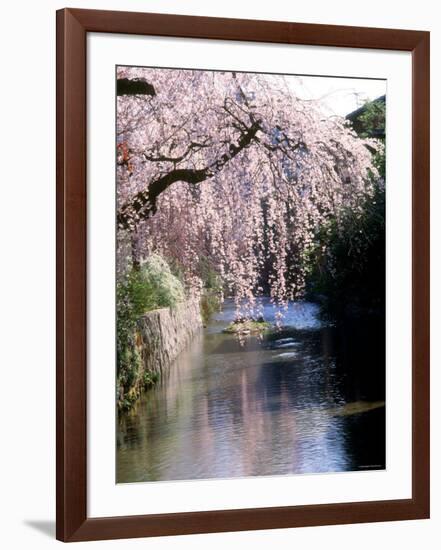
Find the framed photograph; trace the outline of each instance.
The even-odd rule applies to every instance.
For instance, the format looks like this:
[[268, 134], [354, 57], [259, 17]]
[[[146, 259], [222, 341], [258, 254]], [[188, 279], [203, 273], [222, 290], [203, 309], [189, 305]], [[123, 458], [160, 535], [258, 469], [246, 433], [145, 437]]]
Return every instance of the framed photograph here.
[[429, 518], [429, 32], [73, 9], [57, 11], [57, 539], [73, 541]]

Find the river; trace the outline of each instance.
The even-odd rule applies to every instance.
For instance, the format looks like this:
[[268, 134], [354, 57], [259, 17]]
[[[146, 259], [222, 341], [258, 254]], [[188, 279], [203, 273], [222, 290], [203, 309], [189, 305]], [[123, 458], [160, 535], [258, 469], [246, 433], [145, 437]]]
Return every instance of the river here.
[[[235, 336], [221, 332], [234, 316], [234, 306], [226, 301], [222, 313], [215, 315], [203, 331], [178, 358], [157, 386], [145, 392], [131, 411], [120, 416], [117, 425], [117, 483], [278, 475], [385, 469], [384, 345], [378, 342], [378, 327], [346, 328], [345, 333], [320, 321], [318, 305], [306, 302], [291, 303], [283, 321], [283, 330], [262, 337], [247, 336], [242, 346]], [[264, 301], [264, 318], [273, 320], [274, 312], [269, 302]]]

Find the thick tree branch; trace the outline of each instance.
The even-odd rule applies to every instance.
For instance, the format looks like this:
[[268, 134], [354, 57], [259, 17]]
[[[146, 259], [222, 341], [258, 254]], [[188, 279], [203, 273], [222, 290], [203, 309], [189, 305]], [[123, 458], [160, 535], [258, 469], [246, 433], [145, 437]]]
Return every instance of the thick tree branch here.
[[154, 87], [149, 83], [143, 79], [135, 79], [121, 78], [117, 80], [117, 96], [130, 95], [146, 95], [155, 96], [156, 94]]
[[240, 137], [237, 144], [231, 143], [227, 151], [218, 159], [203, 169], [174, 169], [150, 183], [147, 189], [136, 194], [130, 202], [123, 205], [118, 213], [117, 218], [118, 228], [123, 229], [134, 230], [139, 221], [147, 218], [156, 211], [156, 205], [159, 195], [175, 182], [181, 181], [193, 184], [197, 184], [214, 176], [222, 170], [224, 166], [240, 153], [244, 149], [250, 145], [252, 141], [256, 139], [257, 132], [261, 129], [260, 124], [261, 121], [255, 121]]

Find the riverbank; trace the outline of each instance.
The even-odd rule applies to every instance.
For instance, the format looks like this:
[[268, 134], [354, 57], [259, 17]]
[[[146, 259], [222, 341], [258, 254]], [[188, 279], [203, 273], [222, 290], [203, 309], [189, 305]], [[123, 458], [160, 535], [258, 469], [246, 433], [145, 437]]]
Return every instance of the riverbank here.
[[141, 316], [136, 323], [135, 332], [135, 345], [138, 358], [138, 367], [132, 378], [129, 388], [124, 388], [121, 384], [118, 388], [117, 405], [119, 410], [127, 410], [133, 405], [145, 388], [154, 385], [162, 376], [181, 352], [185, 349], [196, 334], [200, 331], [203, 326], [199, 301], [190, 299], [180, 303], [174, 308], [163, 308], [150, 311]]

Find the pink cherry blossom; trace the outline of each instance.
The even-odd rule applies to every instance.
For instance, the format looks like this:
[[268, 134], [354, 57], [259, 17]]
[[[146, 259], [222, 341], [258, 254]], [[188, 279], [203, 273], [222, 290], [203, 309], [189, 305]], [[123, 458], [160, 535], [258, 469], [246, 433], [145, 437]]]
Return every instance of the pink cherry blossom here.
[[319, 102], [302, 100], [295, 95], [291, 76], [170, 69], [118, 67], [118, 78], [141, 79], [153, 86], [154, 95], [123, 95], [117, 97], [117, 210], [119, 263], [124, 266], [134, 257], [141, 261], [153, 253], [176, 260], [184, 269], [187, 287], [196, 294], [200, 292], [199, 258], [208, 258], [223, 280], [227, 291], [236, 301], [238, 315], [254, 315], [258, 307], [255, 299], [268, 284], [270, 296], [282, 313], [287, 300], [300, 296], [304, 290], [307, 265], [305, 257], [314, 245], [317, 230], [330, 219], [339, 221], [345, 209], [361, 212], [364, 200], [373, 194], [373, 179], [377, 174], [372, 162], [372, 150], [381, 147], [376, 141], [359, 139], [343, 118], [326, 116]]

